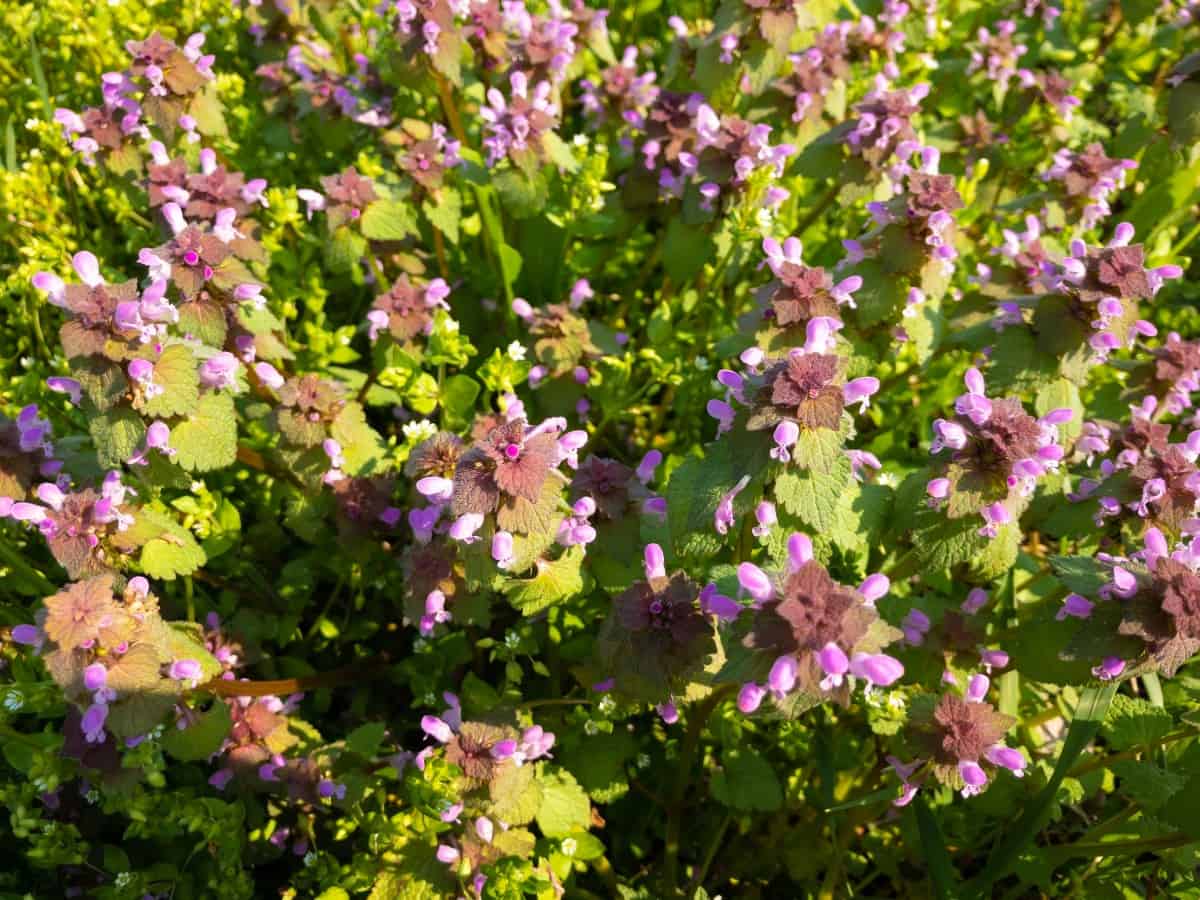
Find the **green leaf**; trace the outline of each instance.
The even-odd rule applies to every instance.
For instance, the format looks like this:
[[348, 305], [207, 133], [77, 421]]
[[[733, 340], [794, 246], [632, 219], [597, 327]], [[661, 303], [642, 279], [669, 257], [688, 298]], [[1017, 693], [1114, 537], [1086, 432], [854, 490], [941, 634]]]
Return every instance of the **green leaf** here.
[[543, 146], [549, 160], [562, 172], [573, 173], [579, 170], [579, 165], [569, 145], [555, 131], [548, 131], [543, 136]]
[[169, 728], [163, 739], [163, 746], [166, 752], [176, 759], [184, 761], [200, 761], [206, 759], [219, 749], [230, 729], [232, 724], [228, 706], [218, 697], [207, 711], [200, 713], [185, 729]]
[[97, 452], [98, 461], [103, 468], [119, 468], [141, 448], [146, 434], [146, 426], [141, 417], [132, 409], [124, 405], [89, 417], [88, 428]]
[[195, 121], [197, 129], [200, 133], [208, 137], [228, 137], [228, 132], [223, 113], [223, 107], [219, 97], [217, 82], [215, 80], [207, 83], [203, 89], [194, 96], [190, 106], [189, 113]]
[[777, 476], [774, 486], [774, 496], [787, 512], [800, 518], [808, 525], [820, 532], [830, 531], [837, 521], [838, 511], [846, 490], [852, 479], [852, 467], [845, 455], [839, 453], [839, 461], [831, 472], [815, 469], [797, 472], [787, 468]]
[[1059, 579], [1071, 590], [1092, 599], [1096, 598], [1100, 590], [1108, 581], [1107, 573], [1097, 560], [1087, 557], [1073, 557], [1051, 556], [1049, 561]]
[[330, 269], [335, 272], [350, 272], [355, 270], [361, 260], [366, 256], [368, 249], [367, 239], [347, 225], [341, 225], [327, 239], [324, 246], [325, 260]]
[[179, 317], [178, 328], [181, 333], [191, 335], [210, 347], [220, 348], [224, 345], [227, 332], [226, 316], [220, 306], [215, 303], [206, 301], [194, 301], [182, 304], [179, 308]]
[[1200, 141], [1200, 81], [1189, 80], [1175, 87], [1169, 95], [1167, 117], [1169, 131], [1173, 140], [1178, 144], [1188, 146]]
[[965, 518], [956, 520], [947, 518], [941, 511], [922, 507], [915, 517], [913, 535], [917, 556], [928, 566], [940, 569], [949, 569], [958, 564], [970, 561], [976, 554], [985, 549], [988, 540], [978, 534], [983, 519]]
[[171, 429], [170, 446], [176, 450], [175, 461], [188, 472], [206, 472], [232, 465], [236, 458], [237, 450], [237, 427], [235, 407], [232, 397], [225, 393], [208, 393], [201, 397], [190, 417], [175, 424]]
[[375, 756], [379, 749], [387, 732], [386, 722], [370, 722], [354, 729], [346, 738], [346, 747], [349, 751], [369, 759]]
[[371, 240], [396, 241], [418, 233], [414, 216], [408, 205], [401, 201], [393, 199], [379, 199], [366, 206], [359, 221], [362, 235]]
[[458, 430], [466, 426], [474, 418], [475, 402], [481, 390], [480, 384], [468, 375], [459, 374], [450, 377], [443, 383], [439, 400], [441, 405], [447, 416], [445, 427], [451, 430]]
[[[669, 528], [676, 553], [683, 555], [715, 553], [722, 543], [714, 528], [714, 515], [723, 496], [731, 491], [737, 483], [739, 473], [744, 472], [754, 479], [761, 473], [767, 459], [765, 446], [760, 454], [752, 452], [736, 454], [730, 436], [725, 439], [705, 446], [705, 457], [690, 457], [673, 471], [666, 488]], [[756, 486], [752, 483], [734, 499], [734, 513], [739, 517], [748, 513], [755, 502]]]
[[536, 773], [535, 765], [518, 765], [503, 765], [499, 774], [489, 787], [489, 794], [491, 801], [490, 813], [496, 818], [510, 825], [524, 825], [533, 820], [542, 805], [543, 795], [543, 784], [535, 777]]
[[1057, 426], [1061, 444], [1068, 446], [1081, 434], [1084, 415], [1084, 411], [1080, 396], [1079, 388], [1072, 382], [1064, 378], [1060, 378], [1039, 389], [1035, 401], [1035, 408], [1039, 416], [1044, 415], [1054, 409], [1061, 408], [1071, 409], [1075, 415], [1069, 422]]
[[1170, 732], [1173, 726], [1173, 718], [1167, 711], [1142, 699], [1119, 694], [1114, 699], [1103, 724], [1103, 733], [1110, 747], [1118, 751], [1151, 744]]
[[345, 461], [344, 470], [352, 475], [378, 474], [385, 465], [386, 448], [381, 437], [367, 422], [362, 406], [355, 402], [348, 402], [330, 425], [330, 434], [341, 446]]
[[199, 380], [196, 360], [191, 350], [183, 344], [175, 344], [165, 348], [154, 364], [152, 380], [155, 384], [162, 388], [162, 392], [145, 401], [142, 411], [145, 416], [156, 419], [190, 414], [195, 407], [199, 396]]
[[923, 797], [918, 797], [913, 805], [917, 822], [923, 853], [935, 894], [939, 898], [954, 898], [958, 896], [955, 890], [956, 875], [941, 829], [934, 815]]
[[443, 187], [436, 202], [429, 198], [422, 204], [422, 209], [430, 223], [446, 236], [452, 245], [459, 242], [460, 224], [462, 214], [462, 200], [459, 192]]
[[602, 733], [585, 737], [578, 746], [562, 752], [561, 760], [564, 766], [570, 770], [591, 797], [601, 803], [611, 802], [629, 791], [629, 784], [625, 769], [625, 762], [635, 755], [637, 747], [634, 737], [622, 729], [609, 733]]
[[575, 546], [566, 549], [559, 559], [552, 561], [538, 560], [537, 564], [537, 575], [531, 579], [505, 579], [500, 588], [508, 597], [509, 601], [518, 611], [527, 616], [537, 613], [555, 604], [581, 593], [583, 589], [582, 563], [584, 558], [584, 547]]
[[844, 469], [849, 472], [849, 462], [843, 450], [843, 438], [837, 430], [827, 428], [802, 429], [792, 451], [794, 462], [799, 468], [836, 476]]
[[493, 178], [493, 183], [506, 211], [518, 219], [528, 218], [538, 213], [545, 207], [548, 197], [548, 187], [544, 178], [539, 171], [528, 174], [514, 168], [499, 171]]
[[1142, 760], [1119, 760], [1112, 765], [1112, 770], [1117, 777], [1121, 779], [1119, 790], [1147, 811], [1155, 811], [1169, 802], [1173, 796], [1182, 791], [1188, 780], [1186, 775], [1168, 771], [1151, 762]]
[[671, 220], [667, 228], [663, 250], [664, 266], [669, 277], [678, 285], [682, 285], [696, 276], [713, 254], [714, 244], [712, 237], [705, 227], [685, 225], [680, 219], [676, 218]]
[[721, 766], [714, 771], [710, 783], [710, 792], [714, 799], [726, 806], [740, 810], [770, 812], [781, 808], [783, 801], [783, 790], [777, 774], [767, 761], [754, 751], [742, 747], [725, 750], [722, 756]]
[[547, 838], [566, 837], [574, 831], [587, 829], [591, 820], [591, 808], [587, 795], [571, 775], [563, 769], [541, 775], [542, 801], [536, 815], [537, 826]]
[[139, 563], [142, 570], [148, 577], [164, 580], [171, 580], [181, 575], [187, 575], [204, 565], [207, 560], [206, 555], [189, 531], [167, 516], [154, 510], [143, 509], [137, 514], [138, 526], [145, 524], [158, 529], [158, 535], [143, 543]]
[[83, 394], [100, 412], [113, 408], [125, 395], [128, 390], [128, 380], [120, 365], [98, 356], [93, 356], [71, 360], [72, 375], [80, 382]]

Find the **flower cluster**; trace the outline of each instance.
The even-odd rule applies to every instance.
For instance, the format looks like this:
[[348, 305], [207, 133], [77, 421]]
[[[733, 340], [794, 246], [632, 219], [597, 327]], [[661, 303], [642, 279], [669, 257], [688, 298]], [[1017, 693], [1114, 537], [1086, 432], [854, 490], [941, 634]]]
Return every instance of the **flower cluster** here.
[[1127, 173], [1137, 167], [1137, 161], [1129, 159], [1114, 159], [1107, 156], [1101, 143], [1087, 144], [1083, 151], [1073, 151], [1065, 147], [1055, 154], [1053, 165], [1042, 174], [1043, 179], [1061, 186], [1063, 201], [1079, 215], [1081, 227], [1085, 230], [1091, 229], [1112, 212], [1108, 200], [1125, 185]]
[[550, 150], [546, 142], [557, 126], [560, 112], [552, 97], [552, 87], [549, 81], [539, 81], [533, 86], [531, 95], [528, 77], [518, 70], [510, 75], [510, 94], [507, 99], [497, 88], [488, 89], [487, 104], [480, 112], [487, 134], [484, 140], [489, 165], [495, 165], [506, 157], [521, 169], [530, 170], [549, 159]]
[[131, 65], [122, 72], [106, 73], [103, 80], [103, 107], [87, 107], [81, 114], [62, 108], [55, 110], [55, 119], [63, 128], [64, 137], [89, 164], [101, 153], [109, 165], [121, 169], [135, 169], [141, 166], [136, 159], [135, 140], [149, 138], [148, 121], [170, 136], [182, 129], [193, 142], [201, 140], [197, 128], [198, 102], [205, 85], [214, 78], [211, 68], [214, 58], [201, 52], [206, 35], [196, 32], [180, 47], [156, 32], [144, 41], [129, 41], [125, 47], [131, 58]]
[[890, 90], [887, 81], [882, 81], [854, 107], [855, 116], [845, 136], [845, 141], [854, 156], [860, 158], [873, 170], [882, 171], [892, 160], [893, 156], [906, 156], [901, 151], [903, 144], [915, 145], [916, 137], [911, 118], [920, 111], [920, 103], [929, 94], [930, 86], [924, 82], [908, 89]]
[[881, 620], [874, 604], [889, 592], [889, 579], [878, 573], [867, 578], [856, 590], [837, 583], [813, 557], [812, 540], [798, 532], [787, 539], [787, 569], [772, 576], [752, 563], [741, 563], [737, 573], [740, 586], [753, 600], [753, 609], [742, 614], [753, 618], [744, 642], [745, 647], [771, 662], [766, 683], [746, 682], [741, 689], [737, 704], [743, 713], [753, 713], [768, 695], [781, 704], [794, 692], [819, 701], [830, 696], [844, 702], [859, 679], [869, 688], [892, 686], [904, 673], [901, 662], [881, 651], [901, 635]]
[[160, 618], [158, 602], [145, 578], [133, 577], [114, 598], [114, 576], [106, 573], [75, 583], [44, 601], [44, 614], [35, 626], [20, 626], [13, 636], [18, 641], [38, 647], [50, 673], [69, 699], [83, 710], [82, 729], [88, 743], [104, 743], [107, 729], [126, 739], [138, 739], [155, 727], [185, 688], [194, 686], [210, 673], [202, 663], [207, 654], [202, 644], [192, 643], [195, 659], [180, 652], [186, 643], [173, 639], [170, 627]]
[[408, 344], [420, 335], [429, 335], [433, 328], [433, 312], [438, 309], [450, 309], [446, 299], [451, 291], [442, 278], [433, 279], [424, 284], [414, 283], [406, 273], [402, 273], [388, 291], [376, 297], [366, 317], [369, 326], [368, 335], [373, 342], [383, 333], [388, 333], [397, 343]]
[[955, 400], [955, 419], [935, 419], [931, 452], [936, 457], [946, 450], [952, 451], [940, 467], [940, 473], [925, 486], [932, 505], [944, 505], [951, 519], [980, 514], [985, 522], [978, 532], [987, 537], [996, 537], [999, 528], [1014, 521], [1041, 476], [1057, 469], [1066, 452], [1059, 442], [1058, 427], [1074, 418], [1071, 409], [1058, 408], [1037, 419], [1027, 413], [1018, 398], [988, 399], [984, 377], [972, 367], [964, 378], [968, 390]]
[[999, 770], [1004, 769], [1021, 778], [1028, 763], [1024, 756], [1004, 743], [1004, 736], [1016, 721], [1012, 717], [1000, 713], [985, 699], [991, 683], [985, 674], [972, 676], [962, 696], [953, 692], [945, 693], [915, 727], [912, 739], [922, 757], [908, 764], [889, 756], [889, 762], [904, 784], [895, 804], [905, 806], [914, 798], [927, 772], [939, 782], [959, 791], [966, 798], [983, 792]]

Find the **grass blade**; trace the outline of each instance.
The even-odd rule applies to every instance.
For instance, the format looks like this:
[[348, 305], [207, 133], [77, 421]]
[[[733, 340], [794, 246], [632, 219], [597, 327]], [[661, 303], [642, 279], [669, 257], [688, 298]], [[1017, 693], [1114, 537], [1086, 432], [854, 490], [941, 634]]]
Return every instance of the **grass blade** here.
[[1025, 807], [1024, 811], [1005, 833], [1005, 837], [994, 848], [983, 871], [968, 883], [968, 896], [988, 896], [991, 885], [1008, 873], [1026, 847], [1032, 842], [1044, 825], [1059, 787], [1079, 755], [1097, 733], [1118, 687], [1114, 681], [1096, 686], [1088, 687], [1082, 692], [1058, 761], [1048, 783]]
[[956, 874], [938, 822], [923, 797], [918, 796], [913, 804], [925, 859], [935, 896], [941, 900], [950, 900], [959, 896], [955, 888]]

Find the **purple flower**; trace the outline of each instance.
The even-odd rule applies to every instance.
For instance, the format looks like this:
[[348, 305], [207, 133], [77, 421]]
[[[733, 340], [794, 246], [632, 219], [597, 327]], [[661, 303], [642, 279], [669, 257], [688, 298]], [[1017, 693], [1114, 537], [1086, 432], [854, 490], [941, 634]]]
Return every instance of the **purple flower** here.
[[199, 376], [202, 383], [206, 386], [216, 390], [231, 388], [236, 385], [236, 376], [239, 366], [239, 361], [231, 352], [221, 351], [203, 362], [199, 369]]
[[198, 682], [203, 676], [203, 669], [198, 661], [191, 659], [181, 659], [173, 662], [169, 668], [169, 674], [172, 679], [183, 681]]
[[1064, 620], [1068, 617], [1083, 619], [1089, 618], [1094, 605], [1080, 594], [1072, 593], [1066, 597], [1062, 606], [1056, 614], [1056, 619], [1060, 621]]

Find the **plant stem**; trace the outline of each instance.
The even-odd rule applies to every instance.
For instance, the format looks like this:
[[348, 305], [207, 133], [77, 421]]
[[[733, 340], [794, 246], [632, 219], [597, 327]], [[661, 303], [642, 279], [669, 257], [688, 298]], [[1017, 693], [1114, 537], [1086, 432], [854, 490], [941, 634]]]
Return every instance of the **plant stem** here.
[[1121, 841], [1086, 843], [1081, 843], [1045, 848], [1044, 852], [1052, 857], [1067, 858], [1078, 856], [1107, 856], [1133, 854], [1180, 847], [1199, 842], [1197, 838], [1183, 831], [1178, 831], [1162, 836]]
[[303, 676], [296, 678], [254, 681], [249, 680], [237, 681], [215, 679], [199, 686], [195, 689], [223, 697], [236, 697], [282, 695], [336, 686], [382, 675], [390, 662], [390, 656], [386, 653], [380, 653], [363, 661], [326, 672]]
[[685, 896], [694, 896], [698, 889], [702, 886], [713, 861], [721, 845], [725, 834], [733, 819], [732, 813], [727, 812], [716, 830], [704, 855], [692, 878]]
[[832, 204], [836, 198], [841, 187], [841, 182], [836, 179], [826, 192], [815, 205], [795, 227], [794, 232], [796, 236], [801, 237]]
[[715, 708], [735, 689], [735, 685], [724, 685], [714, 690], [707, 698], [698, 703], [691, 712], [677, 763], [678, 774], [668, 805], [668, 819], [666, 833], [666, 853], [663, 868], [664, 897], [671, 898], [679, 896], [678, 879], [678, 859], [684, 800], [690, 780], [691, 769], [704, 727]]

